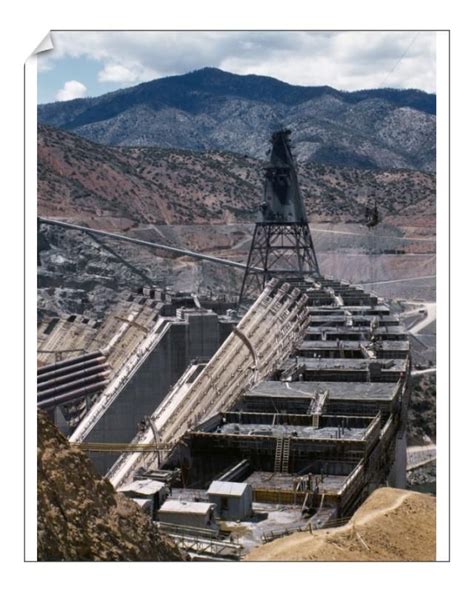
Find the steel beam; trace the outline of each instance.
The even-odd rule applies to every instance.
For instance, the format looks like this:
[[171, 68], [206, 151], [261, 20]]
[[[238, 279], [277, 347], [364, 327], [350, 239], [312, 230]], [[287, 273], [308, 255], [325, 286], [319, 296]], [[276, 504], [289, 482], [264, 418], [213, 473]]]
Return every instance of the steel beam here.
[[[198, 259], [209, 261], [217, 264], [224, 265], [244, 270], [248, 269], [247, 265], [240, 263], [184, 249], [175, 248], [170, 246], [125, 236], [118, 234], [73, 224], [50, 219], [38, 217], [39, 224], [43, 224], [57, 226], [73, 230], [84, 232], [90, 235], [102, 236], [154, 249], [168, 251], [183, 256], [187, 256]], [[250, 268], [251, 270], [260, 272], [264, 270], [258, 268]]]

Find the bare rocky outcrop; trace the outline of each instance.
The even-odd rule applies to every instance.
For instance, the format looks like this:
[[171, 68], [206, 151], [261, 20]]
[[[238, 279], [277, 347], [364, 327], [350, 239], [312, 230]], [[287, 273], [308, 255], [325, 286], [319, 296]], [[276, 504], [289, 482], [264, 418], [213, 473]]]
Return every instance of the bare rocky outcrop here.
[[38, 456], [37, 460], [38, 480], [38, 516], [37, 537], [39, 561], [179, 561], [186, 558], [169, 539], [161, 535], [151, 521], [134, 502], [115, 492], [109, 481], [99, 476], [86, 455], [72, 448], [45, 414], [38, 411]]

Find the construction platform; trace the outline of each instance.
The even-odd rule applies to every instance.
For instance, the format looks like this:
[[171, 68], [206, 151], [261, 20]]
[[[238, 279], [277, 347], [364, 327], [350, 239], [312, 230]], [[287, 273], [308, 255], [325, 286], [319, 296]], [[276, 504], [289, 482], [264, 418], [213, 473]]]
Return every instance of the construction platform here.
[[[117, 489], [139, 478], [169, 479], [172, 499], [209, 502], [205, 494], [213, 480], [248, 483], [252, 489], [254, 517], [246, 521], [239, 542], [250, 546], [292, 529], [319, 528], [345, 520], [372, 490], [383, 482], [403, 487], [404, 468], [397, 451], [403, 439], [410, 388], [411, 365], [406, 333], [387, 305], [373, 295], [334, 280], [306, 279], [283, 284], [271, 281], [243, 319], [230, 312], [220, 315], [210, 309], [177, 308], [175, 317], [164, 317], [160, 312], [172, 312], [170, 302], [150, 304], [150, 299], [136, 296], [99, 325], [79, 319], [63, 319], [40, 330], [40, 364], [50, 364], [43, 372], [43, 393], [59, 370], [52, 367], [75, 355], [66, 352], [79, 344], [82, 350], [94, 352], [109, 374], [104, 389], [83, 402], [73, 401], [80, 420], [69, 422], [70, 440], [91, 450], [91, 458]], [[131, 443], [122, 454], [112, 449], [114, 441]], [[172, 535], [184, 537], [183, 544], [192, 545], [190, 532]], [[202, 534], [196, 533], [197, 549], [202, 543]], [[62, 360], [53, 351], [66, 351]], [[277, 517], [287, 516], [281, 525]], [[233, 541], [238, 539], [234, 528]]]
[[[302, 335], [290, 354], [275, 365], [272, 373], [243, 389], [230, 405], [215, 408], [215, 412], [203, 416], [186, 430], [162, 464], [165, 469], [181, 470], [181, 487], [203, 491], [216, 479], [244, 482], [252, 486], [254, 503], [286, 508], [304, 517], [294, 524], [308, 523], [308, 516], [318, 517], [310, 522], [315, 528], [346, 519], [373, 488], [392, 479], [394, 485], [403, 486], [404, 468], [392, 469], [396, 459], [397, 441], [403, 438], [406, 413], [410, 392], [410, 359], [404, 331], [385, 304], [360, 290], [356, 290], [358, 306], [354, 305], [354, 293], [345, 286], [339, 293], [337, 281], [332, 280], [330, 290], [331, 306], [324, 304], [324, 315], [315, 315], [314, 299], [326, 289], [309, 291], [308, 302], [312, 302]], [[314, 317], [325, 317], [324, 331], [333, 338], [323, 343], [338, 344], [328, 357], [310, 357], [301, 354], [308, 344], [320, 343], [313, 338], [318, 332], [312, 324]], [[353, 330], [353, 311], [362, 321], [363, 331]], [[345, 321], [344, 325], [331, 325], [332, 318]], [[157, 459], [149, 454], [145, 469]], [[305, 285], [302, 281], [297, 288], [307, 296]], [[353, 358], [353, 351], [365, 352], [363, 357]], [[344, 304], [348, 293], [351, 297], [349, 307]], [[175, 390], [175, 396], [182, 397], [182, 388]], [[393, 357], [385, 357], [391, 351], [397, 352]], [[338, 340], [337, 335], [352, 337]], [[255, 528], [250, 520], [248, 529]], [[307, 280], [314, 285], [319, 280]], [[196, 403], [200, 393], [196, 388]]]

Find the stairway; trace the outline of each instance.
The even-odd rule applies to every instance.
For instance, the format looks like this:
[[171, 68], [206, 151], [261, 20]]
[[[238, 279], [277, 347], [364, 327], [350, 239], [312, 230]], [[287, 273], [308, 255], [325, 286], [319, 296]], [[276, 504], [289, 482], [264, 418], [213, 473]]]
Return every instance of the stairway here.
[[290, 444], [290, 438], [286, 438], [283, 440], [282, 459], [281, 468], [283, 473], [288, 473], [289, 466]]
[[278, 436], [276, 443], [275, 455], [274, 468], [274, 472], [277, 473], [281, 472], [282, 466], [282, 454], [283, 442], [283, 438], [279, 437]]
[[289, 466], [290, 444], [290, 438], [286, 438], [278, 437], [276, 443], [275, 455], [274, 470], [275, 473], [288, 473]]

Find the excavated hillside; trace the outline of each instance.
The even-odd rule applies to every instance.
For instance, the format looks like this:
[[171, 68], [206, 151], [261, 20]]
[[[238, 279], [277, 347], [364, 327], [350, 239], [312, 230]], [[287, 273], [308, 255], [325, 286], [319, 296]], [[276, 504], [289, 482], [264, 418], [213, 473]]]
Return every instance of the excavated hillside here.
[[436, 557], [436, 502], [434, 496], [390, 488], [381, 488], [374, 491], [345, 526], [338, 528], [293, 534], [264, 545], [250, 552], [245, 559], [249, 561], [434, 561]]
[[[40, 216], [60, 219], [149, 241], [192, 250], [241, 262], [246, 262], [259, 206], [262, 200], [263, 161], [240, 154], [220, 151], [191, 151], [150, 147], [113, 147], [96, 144], [71, 133], [41, 125], [38, 129], [38, 212]], [[298, 174], [322, 273], [356, 283], [405, 278], [403, 282], [383, 283], [375, 286], [382, 297], [435, 300], [435, 174], [411, 170], [373, 170], [339, 167], [306, 162], [298, 166]], [[82, 314], [100, 318], [126, 291], [144, 286], [143, 276], [132, 272], [121, 260], [83, 234], [41, 225], [38, 235], [40, 265], [38, 269], [39, 307], [41, 318], [65, 314]], [[150, 278], [150, 283], [178, 291], [213, 292], [236, 298], [240, 290], [242, 271], [106, 239], [107, 246], [136, 266]], [[369, 196], [375, 196], [383, 220], [377, 228], [369, 230], [365, 225], [365, 206]], [[262, 143], [268, 147], [268, 136]]]
[[39, 561], [180, 561], [186, 559], [170, 540], [161, 535], [151, 521], [134, 502], [115, 492], [111, 484], [96, 473], [89, 459], [81, 452], [72, 449], [68, 442], [58, 431], [46, 415], [38, 411], [38, 450], [37, 454], [38, 486], [38, 518], [37, 537]]

